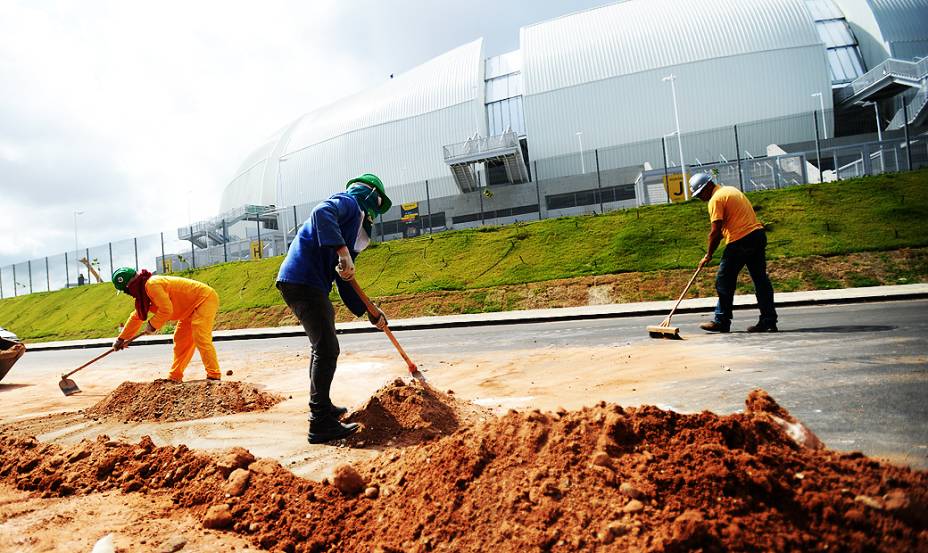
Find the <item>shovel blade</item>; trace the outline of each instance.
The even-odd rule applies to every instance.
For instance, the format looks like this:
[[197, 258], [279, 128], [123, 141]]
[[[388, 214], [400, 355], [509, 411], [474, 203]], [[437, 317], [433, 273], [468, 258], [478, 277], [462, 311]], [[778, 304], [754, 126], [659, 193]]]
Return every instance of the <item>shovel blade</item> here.
[[69, 396], [80, 392], [81, 391], [77, 385], [73, 380], [63, 377], [59, 383], [59, 387], [65, 396]]

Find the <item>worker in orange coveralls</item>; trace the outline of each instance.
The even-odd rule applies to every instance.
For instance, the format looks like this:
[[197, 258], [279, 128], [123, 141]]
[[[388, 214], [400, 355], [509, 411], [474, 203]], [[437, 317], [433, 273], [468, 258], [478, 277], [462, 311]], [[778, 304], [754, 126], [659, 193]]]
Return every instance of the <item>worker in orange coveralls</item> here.
[[[212, 342], [212, 330], [219, 304], [218, 294], [209, 286], [197, 281], [180, 277], [153, 275], [145, 269], [137, 273], [134, 269], [125, 267], [114, 270], [112, 281], [117, 290], [135, 297], [135, 308], [113, 346], [114, 351], [128, 347], [128, 341], [145, 324], [144, 334], [150, 334], [159, 330], [169, 321], [176, 320], [177, 324], [174, 333], [174, 358], [168, 379], [175, 382], [181, 382], [186, 368], [194, 354], [194, 349], [198, 350], [206, 371], [208, 380], [220, 380], [221, 376], [216, 351]], [[155, 315], [148, 319], [150, 313]]]

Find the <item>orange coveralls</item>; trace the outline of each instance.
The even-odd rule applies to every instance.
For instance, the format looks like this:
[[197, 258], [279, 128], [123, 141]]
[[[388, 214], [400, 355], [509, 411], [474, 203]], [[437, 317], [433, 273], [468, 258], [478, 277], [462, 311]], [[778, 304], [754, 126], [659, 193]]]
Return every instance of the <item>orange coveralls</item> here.
[[[194, 280], [178, 277], [157, 275], [150, 277], [145, 286], [145, 291], [151, 302], [150, 313], [155, 315], [148, 321], [155, 329], [159, 329], [170, 320], [178, 320], [174, 335], [174, 359], [168, 379], [179, 382], [183, 380], [183, 373], [192, 358], [195, 347], [199, 352], [208, 377], [217, 379], [221, 377], [216, 351], [212, 342], [212, 330], [219, 304], [218, 294], [210, 286]], [[119, 337], [126, 340], [136, 335], [144, 321], [133, 311]]]

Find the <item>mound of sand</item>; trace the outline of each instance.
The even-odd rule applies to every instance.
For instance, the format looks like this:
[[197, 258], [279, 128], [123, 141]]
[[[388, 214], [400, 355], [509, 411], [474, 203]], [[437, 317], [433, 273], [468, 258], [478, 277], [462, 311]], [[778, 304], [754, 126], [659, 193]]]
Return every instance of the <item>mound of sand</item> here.
[[165, 379], [146, 383], [124, 382], [99, 402], [84, 412], [87, 417], [117, 419], [123, 421], [149, 421], [164, 422], [197, 419], [243, 412], [266, 410], [283, 400], [282, 396], [263, 392], [251, 384], [232, 381], [195, 381], [175, 383]]
[[683, 415], [648, 406], [633, 409], [603, 404], [569, 413], [514, 412], [428, 443], [386, 453], [353, 469], [364, 482], [343, 493], [336, 486], [298, 478], [274, 461], [255, 458], [241, 448], [213, 457], [180, 446], [157, 448], [146, 438], [136, 445], [111, 442], [105, 437], [65, 447], [0, 435], [0, 482], [54, 496], [113, 489], [170, 494], [177, 506], [201, 518], [205, 526], [236, 532], [271, 551], [567, 551], [590, 550], [677, 551], [759, 551], [828, 550], [851, 551], [924, 551], [928, 530], [928, 473], [880, 463], [857, 453], [845, 454], [798, 445], [770, 415], [786, 421], [790, 415], [765, 394], [752, 395], [752, 409], [770, 409], [721, 417], [711, 413]]
[[377, 391], [361, 408], [349, 414], [346, 421], [361, 423], [362, 429], [349, 439], [349, 443], [371, 445], [407, 445], [424, 442], [443, 435], [449, 435], [464, 426], [469, 426], [492, 417], [492, 413], [488, 410], [416, 382], [407, 383], [398, 378]]

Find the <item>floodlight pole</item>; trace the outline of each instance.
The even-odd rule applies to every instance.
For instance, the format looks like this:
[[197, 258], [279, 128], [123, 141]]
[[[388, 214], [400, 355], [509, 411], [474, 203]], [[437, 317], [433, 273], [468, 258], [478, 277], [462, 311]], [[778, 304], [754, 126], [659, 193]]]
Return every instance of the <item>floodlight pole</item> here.
[[585, 166], [584, 153], [582, 141], [582, 137], [583, 131], [578, 131], [574, 134], [576, 134], [578, 140], [581, 165], [581, 174], [585, 174]]
[[[75, 256], [79, 256], [78, 233], [77, 219], [78, 215], [85, 213], [82, 211], [73, 211], [74, 223], [74, 227], [75, 249]], [[80, 268], [78, 265], [78, 274], [80, 274]], [[79, 262], [79, 259], [74, 260]]]
[[827, 129], [825, 117], [825, 110], [823, 96], [821, 92], [817, 92], [812, 94], [811, 93], [811, 97], [818, 97], [820, 102], [822, 126], [823, 139], [827, 140]]
[[687, 180], [686, 167], [682, 146], [682, 136], [680, 128], [677, 99], [675, 88], [676, 75], [671, 74], [670, 75], [661, 79], [665, 82], [669, 81], [671, 83], [676, 130], [681, 166], [682, 186], [684, 190], [685, 199], [690, 199], [689, 189]]
[[885, 171], [885, 165], [883, 156], [882, 133], [881, 123], [879, 113], [878, 103], [874, 101], [875, 102], [870, 102], [874, 109], [875, 119], [879, 145], [880, 150], [879, 153], [881, 165], [881, 173]]

